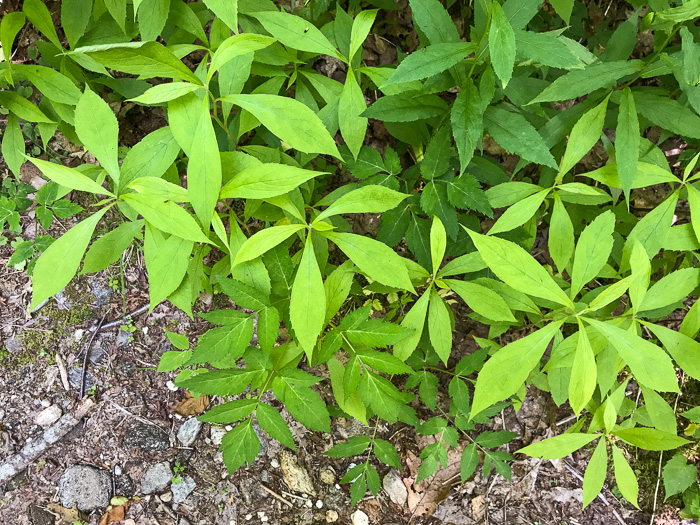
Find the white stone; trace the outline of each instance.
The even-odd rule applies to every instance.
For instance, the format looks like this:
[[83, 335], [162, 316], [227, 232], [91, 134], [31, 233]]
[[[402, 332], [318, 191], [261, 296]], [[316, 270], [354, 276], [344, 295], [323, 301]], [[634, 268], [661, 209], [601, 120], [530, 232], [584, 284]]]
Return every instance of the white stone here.
[[352, 521], [352, 525], [369, 525], [369, 519], [367, 515], [362, 510], [357, 510], [351, 517]]
[[272, 468], [277, 468], [280, 466], [279, 461], [275, 458], [273, 458], [270, 463]]
[[47, 427], [51, 425], [55, 422], [61, 417], [62, 413], [60, 407], [53, 405], [48, 407], [43, 410], [36, 416], [35, 420], [35, 424], [39, 425], [43, 427]]
[[339, 516], [338, 517], [338, 513], [334, 510], [330, 510], [328, 511], [327, 511], [325, 516], [327, 524], [328, 523], [333, 523], [337, 521]]
[[320, 509], [323, 507], [323, 502], [321, 500], [317, 500], [316, 505], [317, 508]]
[[227, 431], [224, 428], [212, 426], [210, 430], [211, 441], [213, 445], [217, 446], [217, 447], [221, 445], [223, 437], [224, 437]]
[[177, 437], [184, 447], [190, 446], [195, 440], [203, 424], [197, 417], [189, 417], [181, 426], [178, 432]]
[[179, 388], [174, 385], [173, 381], [167, 381], [166, 384], [167, 388], [171, 391], [175, 391]]
[[389, 496], [392, 502], [402, 507], [407, 502], [408, 492], [399, 472], [395, 469], [390, 469], [383, 479], [383, 487]]

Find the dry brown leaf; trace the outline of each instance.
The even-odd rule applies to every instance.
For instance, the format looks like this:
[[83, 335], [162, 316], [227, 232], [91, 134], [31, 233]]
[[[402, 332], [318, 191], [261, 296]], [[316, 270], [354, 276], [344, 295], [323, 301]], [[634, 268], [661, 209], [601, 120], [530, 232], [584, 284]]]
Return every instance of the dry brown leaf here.
[[73, 508], [68, 509], [56, 503], [49, 503], [46, 508], [48, 510], [59, 518], [57, 525], [71, 525], [75, 522], [81, 522], [87, 520], [88, 517], [77, 509], [77, 505], [74, 505]]
[[126, 512], [129, 506], [129, 502], [128, 501], [120, 505], [116, 506], [107, 511], [105, 514], [103, 514], [100, 520], [99, 525], [107, 525], [118, 522], [124, 520]]
[[420, 458], [411, 452], [407, 450], [406, 462], [410, 472], [410, 477], [402, 479], [408, 491], [408, 506], [413, 516], [430, 516], [436, 511], [438, 504], [447, 498], [453, 485], [460, 480], [460, 463], [462, 450], [460, 446], [459, 449], [450, 448], [448, 452], [448, 466], [444, 468], [439, 468], [436, 473], [417, 484], [415, 482], [421, 462]]
[[174, 410], [175, 413], [183, 417], [187, 417], [200, 414], [204, 412], [209, 404], [209, 396], [202, 395], [197, 398], [195, 398], [187, 389], [183, 397]]

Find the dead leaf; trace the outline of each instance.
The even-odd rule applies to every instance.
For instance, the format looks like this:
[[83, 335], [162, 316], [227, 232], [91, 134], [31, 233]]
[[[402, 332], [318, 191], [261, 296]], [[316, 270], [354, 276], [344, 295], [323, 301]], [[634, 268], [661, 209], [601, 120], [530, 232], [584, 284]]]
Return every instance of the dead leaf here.
[[202, 395], [197, 398], [195, 398], [187, 389], [183, 397], [174, 410], [175, 413], [183, 417], [187, 417], [200, 414], [204, 412], [209, 404], [210, 403], [209, 396]]
[[408, 492], [408, 506], [413, 516], [430, 516], [436, 511], [438, 504], [445, 500], [449, 495], [451, 488], [455, 483], [460, 481], [460, 465], [462, 446], [458, 449], [450, 448], [448, 452], [448, 466], [444, 468], [439, 468], [436, 473], [417, 484], [415, 482], [421, 462], [420, 458], [411, 451], [407, 451], [406, 462], [410, 472], [410, 477], [403, 480]]
[[472, 516], [473, 520], [480, 521], [485, 517], [486, 513], [486, 503], [484, 499], [480, 494], [471, 500]]
[[57, 517], [60, 518], [56, 525], [71, 525], [76, 522], [81, 522], [87, 520], [88, 516], [78, 510], [76, 505], [69, 509], [62, 506], [56, 503], [49, 503], [46, 508]]
[[126, 512], [129, 506], [129, 502], [128, 501], [120, 505], [116, 506], [110, 509], [104, 514], [102, 516], [100, 520], [99, 525], [107, 525], [118, 522], [124, 520]]

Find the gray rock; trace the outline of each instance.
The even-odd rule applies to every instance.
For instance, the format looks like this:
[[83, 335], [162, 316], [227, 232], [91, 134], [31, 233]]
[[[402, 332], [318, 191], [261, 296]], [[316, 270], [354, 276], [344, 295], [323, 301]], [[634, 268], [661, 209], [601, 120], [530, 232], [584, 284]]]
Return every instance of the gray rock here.
[[223, 438], [227, 432], [224, 428], [212, 426], [210, 432], [210, 436], [212, 444], [216, 446], [220, 446]]
[[125, 436], [123, 444], [124, 449], [128, 450], [133, 447], [137, 447], [147, 452], [166, 450], [170, 448], [170, 438], [169, 433], [159, 427], [142, 423], [140, 423], [128, 430]]
[[[68, 370], [68, 379], [71, 386], [76, 389], [80, 389], [82, 380], [82, 366], [78, 367], [73, 367]], [[85, 379], [84, 386], [86, 393], [89, 388], [95, 384], [95, 379], [93, 375], [88, 371], [87, 371], [85, 375]]]
[[84, 512], [90, 512], [96, 509], [108, 506], [110, 501], [111, 482], [109, 471], [99, 469], [84, 465], [74, 465], [66, 470], [60, 479], [58, 486], [61, 497], [61, 505], [66, 508], [70, 508], [77, 504], [78, 509]]
[[383, 479], [383, 487], [389, 496], [392, 502], [402, 507], [407, 501], [408, 493], [400, 474], [396, 469], [393, 468], [387, 472]]
[[195, 440], [203, 424], [197, 417], [190, 417], [182, 424], [178, 432], [177, 437], [183, 446], [190, 446]]
[[179, 463], [183, 465], [187, 464], [194, 453], [194, 450], [187, 448], [183, 448], [178, 451], [175, 460], [175, 464]]
[[172, 482], [173, 476], [170, 466], [168, 462], [161, 462], [149, 468], [145, 474], [141, 484], [142, 494], [150, 494], [160, 492], [166, 489], [168, 485]]
[[196, 483], [194, 479], [189, 476], [182, 476], [180, 482], [181, 483], [171, 483], [171, 489], [173, 496], [173, 503], [178, 504], [184, 502], [187, 497], [191, 494], [196, 487]]
[[268, 442], [264, 432], [258, 424], [254, 422], [253, 429], [257, 436], [260, 442], [260, 449], [257, 457], [261, 457], [266, 455], [268, 450]]
[[132, 336], [132, 332], [125, 330], [120, 327], [117, 334], [116, 345], [118, 347], [120, 347], [128, 345], [130, 341], [129, 340]]
[[24, 347], [21, 342], [21, 340], [17, 337], [11, 337], [4, 340], [4, 346], [9, 352], [13, 354], [17, 354], [23, 351]]
[[20, 452], [20, 454], [26, 458], [31, 459], [37, 456], [45, 451], [48, 446], [47, 442], [43, 439], [32, 439], [30, 436], [27, 440], [24, 446]]
[[98, 307], [108, 303], [114, 291], [101, 279], [100, 279], [95, 276], [89, 276], [87, 279], [91, 292], [94, 297], [93, 306]]
[[106, 363], [108, 355], [105, 349], [99, 344], [95, 344], [90, 350], [89, 360], [92, 364], [97, 365], [101, 365]]
[[115, 476], [115, 495], [127, 497], [132, 497], [135, 493], [135, 485], [131, 477], [125, 474]]
[[51, 405], [40, 412], [35, 418], [35, 424], [43, 427], [47, 427], [51, 425], [55, 422], [61, 417], [62, 413], [60, 408], [56, 405]]

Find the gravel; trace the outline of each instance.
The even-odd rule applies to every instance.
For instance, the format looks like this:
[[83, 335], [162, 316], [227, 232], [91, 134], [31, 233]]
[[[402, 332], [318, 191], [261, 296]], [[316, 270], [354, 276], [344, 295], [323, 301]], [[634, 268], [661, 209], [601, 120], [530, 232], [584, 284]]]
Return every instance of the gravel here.
[[164, 491], [172, 481], [173, 475], [170, 466], [168, 462], [161, 462], [149, 468], [141, 482], [142, 494], [150, 494]]

